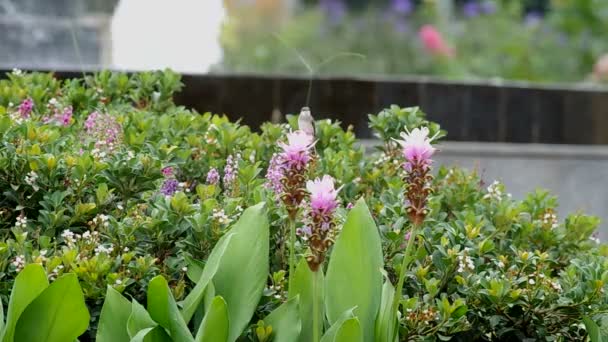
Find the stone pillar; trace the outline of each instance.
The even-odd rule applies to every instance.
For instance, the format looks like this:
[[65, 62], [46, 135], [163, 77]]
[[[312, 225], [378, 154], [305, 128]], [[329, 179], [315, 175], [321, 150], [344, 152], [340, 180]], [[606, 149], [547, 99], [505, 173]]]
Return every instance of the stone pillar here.
[[97, 68], [109, 66], [111, 62], [111, 39], [110, 26], [112, 13], [118, 0], [0, 0], [0, 67], [7, 69], [15, 67], [25, 69], [66, 69]]

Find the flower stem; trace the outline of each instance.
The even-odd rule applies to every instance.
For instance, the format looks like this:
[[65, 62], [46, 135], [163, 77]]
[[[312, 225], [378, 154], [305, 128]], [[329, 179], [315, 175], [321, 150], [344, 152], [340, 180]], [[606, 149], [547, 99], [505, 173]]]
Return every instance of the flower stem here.
[[313, 302], [313, 342], [319, 342], [321, 333], [320, 330], [320, 323], [319, 300], [319, 276], [320, 270], [316, 270], [318, 271], [313, 272], [313, 278], [312, 276], [313, 286], [313, 294], [312, 298]]
[[295, 243], [296, 239], [295, 224], [296, 226], [295, 219], [290, 218], [288, 222], [289, 234], [290, 239], [289, 242], [289, 269], [288, 282], [289, 280], [288, 287], [290, 293], [291, 291], [294, 281], [295, 271]]
[[402, 293], [405, 277], [409, 263], [411, 258], [410, 256], [414, 242], [416, 238], [417, 225], [414, 223], [410, 232], [410, 236], [404, 253], [402, 262], [398, 281], [397, 286], [394, 297], [393, 306], [393, 312], [395, 319], [398, 317], [399, 303], [402, 297]]

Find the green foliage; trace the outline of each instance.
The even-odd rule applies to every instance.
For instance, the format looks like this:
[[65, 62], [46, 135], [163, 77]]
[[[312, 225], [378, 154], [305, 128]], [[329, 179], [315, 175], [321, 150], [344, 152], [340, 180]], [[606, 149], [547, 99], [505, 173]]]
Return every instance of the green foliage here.
[[[169, 72], [130, 76], [105, 72], [82, 80], [58, 81], [45, 74], [12, 74], [0, 83], [0, 289], [2, 340], [36, 340], [41, 329], [66, 340], [135, 341], [207, 340], [244, 341], [311, 341], [314, 300], [318, 303], [323, 341], [357, 340], [386, 341], [398, 334], [400, 340], [580, 340], [608, 332], [608, 258], [608, 248], [593, 237], [600, 220], [580, 213], [558, 215], [556, 198], [540, 189], [519, 200], [511, 198], [502, 183], [485, 181], [474, 172], [448, 167], [434, 168], [426, 220], [418, 230], [402, 294], [394, 291], [411, 222], [404, 208], [404, 177], [401, 152], [393, 141], [403, 131], [425, 126], [438, 138], [445, 134], [437, 124], [427, 121], [421, 109], [393, 106], [370, 116], [370, 125], [382, 141], [373, 151], [358, 145], [351, 128], [343, 129], [337, 121], [317, 120], [316, 160], [305, 175], [309, 179], [331, 174], [340, 188], [335, 220], [337, 235], [318, 274], [312, 273], [305, 260], [307, 241], [301, 237], [295, 247], [299, 261], [291, 288], [287, 286], [286, 211], [265, 176], [272, 156], [280, 151], [279, 145], [291, 125], [265, 123], [259, 132], [212, 113], [199, 114], [174, 106], [168, 95], [179, 88], [176, 76]], [[67, 124], [54, 122], [53, 115], [72, 105], [73, 115]], [[29, 117], [21, 117], [17, 106], [28, 97], [35, 102]], [[114, 132], [94, 139], [96, 123]], [[49, 318], [78, 311], [79, 320]], [[296, 219], [301, 230], [307, 222], [304, 209]], [[206, 180], [210, 169], [218, 171], [219, 182]], [[390, 310], [396, 295], [399, 302], [399, 316]], [[233, 179], [226, 178], [228, 160], [232, 160]]]

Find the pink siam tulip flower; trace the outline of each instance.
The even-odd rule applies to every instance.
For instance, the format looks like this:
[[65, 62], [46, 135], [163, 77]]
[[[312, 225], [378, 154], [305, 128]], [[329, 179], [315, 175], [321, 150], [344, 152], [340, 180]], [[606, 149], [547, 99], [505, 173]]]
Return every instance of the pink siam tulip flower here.
[[419, 37], [423, 44], [426, 49], [431, 53], [438, 56], [450, 57], [454, 57], [454, 51], [444, 40], [441, 34], [434, 26], [430, 25], [424, 25], [419, 32]]
[[436, 150], [431, 144], [431, 143], [435, 137], [429, 138], [429, 131], [427, 127], [413, 129], [411, 132], [402, 132], [401, 136], [403, 140], [394, 139], [403, 147], [403, 153], [407, 163], [407, 169], [413, 164], [429, 165], [431, 162], [431, 158]]
[[305, 257], [311, 271], [316, 272], [323, 263], [328, 249], [334, 243], [334, 239], [336, 234], [334, 218], [334, 212], [338, 205], [337, 195], [340, 189], [334, 189], [334, 179], [326, 174], [323, 178], [306, 182], [307, 189], [310, 193], [310, 224], [306, 226], [306, 230], [302, 230], [308, 240], [311, 253]]
[[314, 144], [312, 136], [302, 131], [298, 130], [287, 134], [288, 143], [278, 142], [279, 146], [283, 151], [280, 156], [284, 162], [286, 167], [291, 169], [302, 170], [310, 160], [311, 156], [309, 155]]
[[331, 216], [335, 210], [338, 204], [337, 199], [337, 193], [339, 190], [334, 189], [334, 179], [330, 176], [326, 175], [321, 179], [316, 179], [313, 181], [308, 181], [306, 186], [308, 191], [310, 192], [310, 205], [314, 215]]

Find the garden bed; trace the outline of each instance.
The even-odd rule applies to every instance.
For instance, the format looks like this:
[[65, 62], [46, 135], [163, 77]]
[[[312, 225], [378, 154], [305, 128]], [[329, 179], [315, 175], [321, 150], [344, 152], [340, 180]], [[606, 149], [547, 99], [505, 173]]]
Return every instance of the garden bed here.
[[3, 308], [0, 327], [5, 341], [130, 341], [146, 338], [164, 341], [323, 341], [422, 341], [433, 340], [478, 341], [547, 340], [551, 341], [600, 340], [607, 329], [608, 250], [594, 235], [599, 219], [581, 213], [556, 215], [557, 199], [544, 191], [534, 191], [521, 200], [512, 199], [504, 185], [456, 167], [439, 167], [430, 160], [441, 153], [434, 145], [447, 134], [418, 108], [388, 107], [367, 118], [377, 139], [376, 153], [365, 153], [352, 130], [344, 130], [337, 121], [288, 116], [286, 122], [261, 124], [258, 131], [220, 115], [194, 112], [173, 103], [172, 96], [181, 89], [180, 76], [168, 71], [129, 75], [105, 72], [78, 79], [59, 81], [46, 74], [13, 73], [0, 83], [0, 298]]

